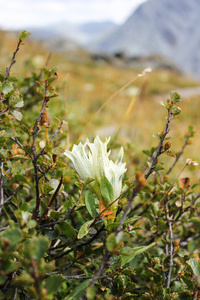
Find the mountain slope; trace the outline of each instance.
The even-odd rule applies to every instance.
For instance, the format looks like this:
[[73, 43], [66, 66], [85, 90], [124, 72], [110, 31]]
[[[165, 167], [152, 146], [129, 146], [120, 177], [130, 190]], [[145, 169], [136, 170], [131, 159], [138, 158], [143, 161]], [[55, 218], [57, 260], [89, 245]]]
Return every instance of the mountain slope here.
[[194, 74], [200, 77], [200, 56], [199, 52], [200, 42], [200, 0], [149, 0], [143, 4], [129, 17], [127, 21], [112, 34], [101, 42], [95, 45], [95, 49], [99, 51], [103, 51], [111, 53], [122, 52], [129, 56], [147, 56], [156, 54], [165, 56], [173, 61], [180, 68], [184, 71]]

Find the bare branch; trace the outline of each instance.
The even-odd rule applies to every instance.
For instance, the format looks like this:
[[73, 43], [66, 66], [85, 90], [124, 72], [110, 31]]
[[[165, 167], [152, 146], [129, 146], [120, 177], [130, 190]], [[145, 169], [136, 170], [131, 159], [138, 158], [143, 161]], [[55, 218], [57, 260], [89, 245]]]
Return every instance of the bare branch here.
[[20, 39], [17, 45], [15, 52], [14, 51], [13, 56], [9, 67], [7, 68], [6, 69], [6, 74], [4, 79], [4, 83], [6, 81], [9, 75], [11, 68], [16, 61], [15, 59], [16, 55], [20, 48], [20, 46], [22, 42], [22, 40]]
[[97, 271], [93, 277], [90, 283], [89, 282], [89, 286], [93, 286], [95, 284], [96, 280], [100, 279], [99, 278], [99, 276], [104, 267], [105, 264], [111, 256], [111, 255], [106, 248], [106, 252], [101, 261], [101, 263], [98, 270]]
[[0, 117], [2, 115], [9, 110], [9, 107], [7, 107], [7, 108], [0, 112]]
[[156, 152], [152, 159], [150, 168], [146, 175], [145, 176], [146, 180], [148, 178], [153, 171], [156, 165], [158, 157], [162, 154], [163, 143], [164, 143], [165, 138], [169, 132], [170, 131], [169, 127], [171, 120], [171, 111], [172, 110], [168, 109], [168, 115], [167, 122], [165, 127], [164, 132], [161, 138], [160, 137], [160, 142], [159, 144]]
[[168, 223], [169, 229], [170, 244], [169, 247], [170, 262], [170, 266], [167, 278], [167, 288], [169, 288], [172, 281], [171, 279], [173, 267], [174, 248], [173, 244], [174, 236], [173, 238], [172, 224], [172, 220], [169, 215], [169, 213], [168, 202], [166, 201], [165, 205], [166, 211], [166, 215]]
[[116, 237], [122, 229], [123, 224], [125, 220], [130, 208], [131, 208], [132, 202], [135, 197], [140, 190], [141, 189], [141, 185], [139, 183], [134, 189], [132, 194], [128, 200], [128, 203], [124, 211], [124, 213], [120, 221], [120, 223], [117, 228], [115, 233]]

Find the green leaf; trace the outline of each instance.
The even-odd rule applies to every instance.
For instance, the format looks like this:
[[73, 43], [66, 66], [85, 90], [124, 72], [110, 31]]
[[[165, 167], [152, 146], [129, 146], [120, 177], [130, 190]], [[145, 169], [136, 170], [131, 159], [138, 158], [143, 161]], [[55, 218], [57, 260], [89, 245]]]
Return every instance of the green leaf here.
[[6, 137], [15, 137], [16, 136], [16, 132], [12, 129], [8, 128], [5, 128]]
[[85, 291], [89, 284], [91, 280], [92, 279], [88, 279], [83, 282], [77, 285], [77, 287], [73, 290], [71, 294], [66, 297], [65, 300], [77, 300], [82, 299], [80, 298], [84, 295]]
[[[54, 194], [54, 193], [56, 190], [60, 182], [60, 181], [55, 179], [51, 179], [49, 182], [49, 185], [54, 189], [48, 194]], [[63, 189], [63, 185], [62, 185], [59, 191], [60, 193]]]
[[157, 164], [154, 168], [153, 170], [156, 171], [163, 170], [164, 169], [164, 165], [162, 164]]
[[21, 121], [23, 116], [24, 115], [20, 114], [22, 113], [16, 110], [12, 110], [14, 111], [11, 111], [11, 113], [14, 117], [16, 119], [19, 121]]
[[147, 246], [142, 246], [133, 248], [127, 247], [122, 248], [121, 253], [122, 262], [122, 266], [128, 263], [134, 259], [136, 255], [138, 255], [146, 251], [152, 247], [157, 243], [154, 242], [149, 245]]
[[23, 132], [28, 133], [26, 134], [30, 134], [30, 128], [29, 128], [25, 125], [24, 124], [20, 124], [20, 125], [19, 129]]
[[62, 161], [58, 160], [60, 161], [56, 161], [55, 168], [55, 169], [66, 168], [67, 166], [67, 164]]
[[135, 257], [135, 253], [133, 249], [132, 248], [127, 246], [127, 247], [122, 248], [122, 250], [120, 251], [122, 263], [122, 267], [123, 266], [127, 263], [128, 263]]
[[180, 94], [177, 92], [170, 92], [170, 97], [174, 104], [176, 104], [180, 102], [180, 98], [181, 98]]
[[195, 258], [191, 258], [191, 260], [190, 258], [188, 262], [187, 260], [187, 263], [191, 268], [193, 272], [194, 275], [198, 277], [199, 275], [200, 277], [200, 262]]
[[41, 189], [42, 191], [45, 195], [50, 194], [48, 193], [54, 190], [54, 188], [50, 185], [51, 184], [45, 183], [41, 185]]
[[85, 201], [86, 207], [91, 216], [94, 218], [97, 216], [97, 213], [95, 205], [95, 199], [91, 191], [89, 190], [88, 190], [85, 195]]
[[14, 177], [15, 182], [21, 183], [19, 182], [28, 183], [27, 178], [24, 176], [20, 174], [16, 174]]
[[51, 70], [51, 74], [53, 75], [57, 72], [58, 68], [57, 66], [53, 67]]
[[84, 181], [84, 185], [88, 185], [89, 184], [95, 180], [93, 177], [87, 177]]
[[4, 97], [7, 98], [5, 97], [9, 96], [10, 93], [14, 90], [14, 86], [9, 82], [4, 82], [2, 85], [2, 92]]
[[31, 34], [31, 33], [28, 32], [24, 30], [25, 31], [20, 32], [19, 36], [19, 40], [23, 40]]
[[81, 226], [81, 227], [78, 233], [78, 234], [77, 238], [80, 239], [84, 237], [84, 236], [88, 234], [90, 225], [92, 224], [93, 220], [91, 220], [86, 222]]
[[114, 200], [114, 193], [113, 188], [111, 184], [105, 176], [102, 176], [100, 183], [100, 188], [102, 196], [103, 196], [105, 201], [104, 202], [106, 206]]
[[125, 221], [124, 224], [127, 224], [125, 225], [130, 224], [131, 224], [135, 222], [136, 221], [142, 217], [139, 216], [136, 216], [132, 217]]
[[51, 71], [45, 67], [43, 69], [43, 74], [45, 79], [47, 79], [50, 75], [51, 77]]
[[55, 147], [54, 149], [53, 147], [52, 153], [58, 155], [59, 154], [63, 154], [65, 151], [65, 149], [61, 147]]
[[27, 202], [25, 202], [20, 206], [20, 210], [25, 211], [29, 210], [28, 209], [28, 205]]
[[50, 213], [49, 218], [52, 219], [58, 219], [63, 213], [59, 211], [51, 210]]
[[29, 220], [28, 223], [28, 228], [32, 228], [36, 227], [37, 224], [35, 220]]
[[2, 235], [3, 237], [8, 239], [11, 245], [12, 246], [13, 246], [17, 244], [21, 241], [21, 231], [18, 229], [8, 229], [4, 231]]
[[133, 249], [135, 253], [135, 255], [141, 254], [142, 253], [146, 251], [152, 247], [155, 246], [156, 243], [154, 242], [149, 245], [147, 246], [142, 246], [133, 248]]
[[91, 286], [87, 289], [86, 294], [86, 296], [88, 300], [92, 300], [96, 298], [95, 297], [97, 290], [96, 292], [96, 287], [95, 286]]
[[115, 249], [116, 245], [117, 241], [116, 243], [116, 238], [114, 233], [111, 233], [107, 238], [106, 242], [106, 246], [109, 251], [111, 252]]
[[19, 90], [15, 90], [9, 98], [9, 105], [12, 106], [16, 105], [20, 100], [20, 94]]
[[4, 147], [3, 146], [5, 143], [7, 139], [6, 137], [6, 133], [5, 130], [1, 130], [3, 131], [0, 131], [0, 147]]
[[169, 156], [175, 158], [176, 158], [176, 156], [174, 152], [170, 149], [169, 149], [164, 152], [164, 153]]
[[58, 225], [58, 226], [62, 232], [63, 233], [68, 237], [72, 239], [74, 239], [76, 235], [76, 231], [75, 230], [69, 223], [65, 222], [60, 222]]
[[36, 237], [33, 239], [31, 247], [33, 251], [33, 259], [41, 259], [45, 254], [49, 246], [49, 242], [47, 238], [42, 236], [38, 236], [40, 237]]
[[59, 288], [62, 283], [63, 279], [61, 275], [52, 275], [46, 279], [45, 282], [45, 288], [48, 292], [48, 294], [54, 294]]
[[171, 111], [172, 114], [175, 115], [179, 115], [181, 112], [181, 108], [179, 107], [173, 107]]
[[21, 100], [18, 102], [17, 103], [15, 106], [16, 108], [20, 108], [24, 106], [24, 102], [25, 101]]

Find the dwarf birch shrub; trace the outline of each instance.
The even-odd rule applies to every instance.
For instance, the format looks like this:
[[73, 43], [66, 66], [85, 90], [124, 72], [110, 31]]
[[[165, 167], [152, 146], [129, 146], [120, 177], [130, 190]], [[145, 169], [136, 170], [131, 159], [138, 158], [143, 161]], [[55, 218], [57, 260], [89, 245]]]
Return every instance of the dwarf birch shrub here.
[[[128, 166], [123, 158], [123, 147], [119, 152], [115, 162], [110, 158], [109, 139], [101, 140], [98, 136], [92, 141], [87, 140], [85, 144], [74, 144], [73, 149], [65, 149], [69, 146], [65, 143], [67, 129], [65, 121], [59, 120], [60, 116], [56, 116], [57, 126], [48, 120], [48, 109], [58, 95], [54, 84], [57, 79], [57, 69], [44, 67], [38, 75], [33, 72], [32, 77], [19, 79], [10, 73], [24, 39], [30, 34], [25, 31], [19, 35], [19, 40], [10, 64], [4, 73], [0, 74], [0, 216], [0, 299], [142, 299], [200, 299], [200, 264], [199, 259], [200, 233], [198, 182], [191, 182], [190, 177], [182, 177], [183, 170], [198, 168], [196, 162], [189, 157], [180, 171], [176, 164], [195, 133], [191, 125], [185, 136], [185, 143], [177, 154], [168, 138], [171, 122], [177, 122], [176, 117], [182, 112], [179, 107], [180, 95], [176, 92], [170, 93], [170, 98], [162, 103], [166, 112], [166, 117], [163, 121], [163, 126], [155, 136], [158, 141], [157, 147], [144, 150], [146, 161], [141, 162], [141, 169], [134, 167], [134, 175], [128, 176]], [[168, 156], [173, 157], [174, 161], [170, 168], [166, 169], [163, 162]], [[171, 171], [177, 168], [177, 178], [171, 178]], [[37, 109], [32, 110], [33, 104], [37, 103]]]

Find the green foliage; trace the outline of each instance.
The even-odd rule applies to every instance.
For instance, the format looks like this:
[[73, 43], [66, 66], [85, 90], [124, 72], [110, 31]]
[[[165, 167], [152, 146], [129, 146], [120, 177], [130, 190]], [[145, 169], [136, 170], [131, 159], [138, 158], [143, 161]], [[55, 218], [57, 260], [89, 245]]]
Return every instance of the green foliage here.
[[[0, 74], [0, 212], [1, 219], [0, 232], [0, 299], [110, 299], [198, 299], [200, 295], [200, 254], [199, 220], [200, 206], [198, 188], [200, 184], [181, 174], [195, 167], [196, 163], [189, 159], [179, 170], [178, 165], [179, 158], [195, 134], [191, 125], [185, 135], [185, 142], [180, 152], [176, 152], [167, 136], [172, 122], [177, 118], [181, 111], [177, 105], [180, 101], [180, 95], [176, 92], [170, 93], [170, 98], [162, 103], [167, 113], [167, 120], [163, 117], [163, 130], [155, 134], [158, 145], [143, 151], [146, 161], [132, 160], [132, 149], [129, 143], [124, 147], [127, 152], [127, 160], [131, 163], [126, 167], [132, 171], [126, 174], [123, 192], [115, 202], [113, 188], [107, 177], [102, 177], [99, 186], [94, 178], [87, 178], [83, 183], [72, 169], [70, 164], [63, 155], [64, 149], [69, 148], [66, 137], [68, 133], [68, 123], [60, 120], [64, 106], [58, 104], [58, 87], [53, 86], [58, 77], [56, 67], [52, 68], [44, 67], [38, 75], [35, 69], [29, 77], [14, 77], [10, 71], [23, 40], [28, 36], [29, 32], [23, 31], [19, 36], [19, 41], [12, 61], [5, 73]], [[116, 140], [112, 142], [112, 147], [117, 148], [120, 143], [116, 135]], [[55, 119], [49, 116], [50, 109], [56, 112]], [[171, 168], [165, 168], [169, 161], [173, 163]], [[72, 139], [76, 142], [77, 136], [72, 134]], [[78, 124], [70, 116], [72, 124]], [[175, 176], [171, 174], [172, 169], [176, 171]]]
[[101, 193], [104, 199], [104, 202], [106, 206], [110, 204], [114, 199], [114, 193], [113, 188], [109, 181], [108, 180], [105, 176], [102, 176], [100, 183], [100, 187]]

